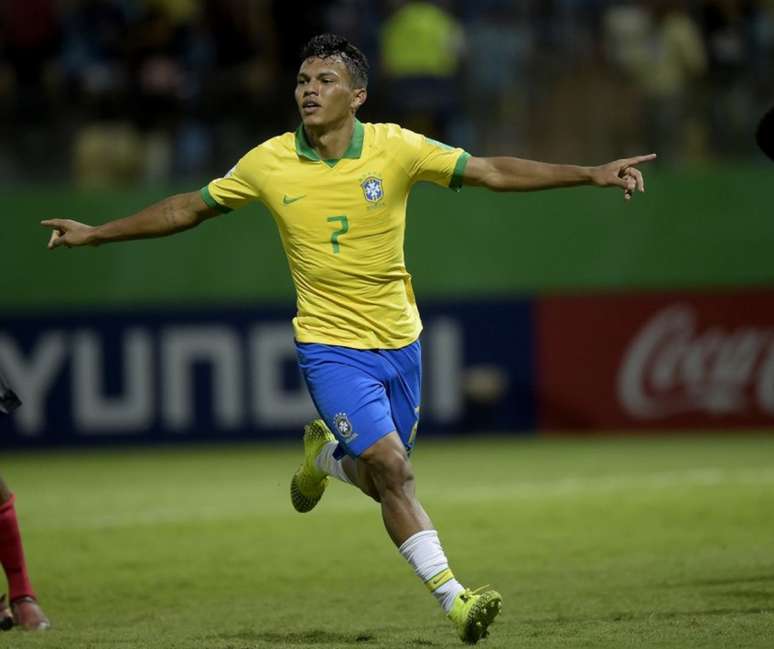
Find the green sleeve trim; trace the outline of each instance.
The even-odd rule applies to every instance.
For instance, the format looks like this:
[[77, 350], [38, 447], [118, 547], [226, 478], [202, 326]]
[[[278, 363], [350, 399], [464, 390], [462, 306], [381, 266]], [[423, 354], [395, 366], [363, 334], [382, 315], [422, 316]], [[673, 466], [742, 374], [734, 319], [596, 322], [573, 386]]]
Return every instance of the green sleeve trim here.
[[452, 190], [458, 191], [462, 188], [463, 182], [463, 175], [468, 161], [471, 156], [468, 152], [463, 152], [459, 157], [456, 163], [453, 174], [449, 186]]
[[204, 186], [200, 191], [201, 196], [207, 206], [213, 209], [215, 209], [224, 214], [233, 211], [233, 209], [223, 205], [219, 203], [214, 199], [209, 190], [208, 186]]

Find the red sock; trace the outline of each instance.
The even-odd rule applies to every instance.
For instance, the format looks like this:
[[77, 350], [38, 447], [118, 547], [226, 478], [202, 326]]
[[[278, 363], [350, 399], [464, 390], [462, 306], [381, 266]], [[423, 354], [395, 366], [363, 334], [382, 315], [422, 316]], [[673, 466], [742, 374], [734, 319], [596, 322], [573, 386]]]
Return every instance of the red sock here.
[[9, 584], [9, 596], [10, 602], [24, 596], [35, 597], [29, 578], [26, 566], [21, 538], [14, 504], [16, 496], [12, 495], [7, 502], [0, 504], [0, 563], [3, 567]]

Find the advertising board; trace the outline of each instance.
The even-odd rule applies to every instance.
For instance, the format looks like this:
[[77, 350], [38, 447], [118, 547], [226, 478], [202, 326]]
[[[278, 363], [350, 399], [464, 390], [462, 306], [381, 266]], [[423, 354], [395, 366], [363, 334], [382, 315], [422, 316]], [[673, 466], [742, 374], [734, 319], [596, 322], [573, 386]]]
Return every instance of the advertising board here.
[[[291, 325], [292, 308], [237, 308], [93, 311], [53, 316], [5, 316], [0, 327], [0, 367], [24, 404], [10, 417], [0, 418], [0, 444], [93, 443], [103, 441], [165, 441], [201, 439], [251, 439], [301, 435], [303, 425], [317, 416], [298, 369]], [[434, 304], [423, 309], [423, 394], [421, 431], [453, 433], [470, 427], [472, 417], [479, 429], [526, 430], [534, 428], [534, 405], [530, 303], [524, 300], [505, 303]], [[496, 378], [488, 391], [480, 389], [482, 375]]]
[[730, 293], [674, 293], [662, 294], [558, 296], [539, 299], [536, 307], [539, 427], [550, 429], [606, 429], [766, 427], [774, 425], [774, 290], [749, 290]]

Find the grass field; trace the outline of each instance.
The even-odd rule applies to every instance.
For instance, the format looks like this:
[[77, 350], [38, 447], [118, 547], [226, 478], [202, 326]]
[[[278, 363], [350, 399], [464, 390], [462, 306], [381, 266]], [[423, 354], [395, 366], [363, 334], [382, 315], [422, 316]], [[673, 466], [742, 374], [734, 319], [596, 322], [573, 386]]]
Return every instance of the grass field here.
[[[56, 628], [47, 634], [0, 633], [0, 647], [203, 649], [462, 646], [434, 602], [385, 537], [376, 505], [345, 485], [334, 484], [316, 511], [303, 516], [291, 511], [286, 489], [301, 450], [264, 446], [13, 454], [0, 457], [0, 472], [15, 489], [33, 579]], [[459, 442], [421, 441], [415, 456], [420, 496], [439, 530], [456, 575], [469, 586], [493, 583], [503, 594], [505, 606], [484, 648], [774, 647], [774, 436], [687, 438], [519, 441], [481, 437]]]

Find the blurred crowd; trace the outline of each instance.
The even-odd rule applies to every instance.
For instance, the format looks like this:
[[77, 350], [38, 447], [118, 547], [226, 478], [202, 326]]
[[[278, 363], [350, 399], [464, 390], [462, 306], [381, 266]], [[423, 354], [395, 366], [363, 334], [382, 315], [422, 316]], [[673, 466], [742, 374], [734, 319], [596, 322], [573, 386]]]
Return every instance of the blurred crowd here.
[[369, 121], [395, 121], [481, 155], [506, 153], [547, 160], [594, 162], [634, 152], [658, 151], [666, 163], [681, 164], [718, 159], [746, 159], [753, 155], [752, 134], [756, 118], [774, 99], [774, 0], [475, 0], [328, 0], [0, 0], [0, 183], [73, 179], [86, 186], [201, 179], [224, 172], [249, 146], [299, 123], [292, 96], [300, 49], [309, 36], [329, 30], [349, 38], [365, 51], [371, 63], [369, 98], [359, 117]]

